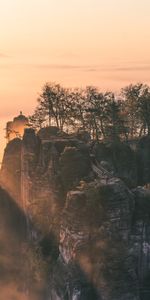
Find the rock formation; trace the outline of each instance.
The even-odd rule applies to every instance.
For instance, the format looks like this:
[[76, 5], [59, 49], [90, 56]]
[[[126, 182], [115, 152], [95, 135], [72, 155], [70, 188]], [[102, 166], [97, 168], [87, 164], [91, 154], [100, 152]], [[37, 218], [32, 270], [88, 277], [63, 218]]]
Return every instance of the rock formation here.
[[[28, 239], [27, 226], [27, 217], [24, 213], [18, 206], [15, 201], [11, 198], [7, 192], [0, 187], [0, 300], [13, 300], [11, 299], [20, 300], [43, 300], [45, 291], [45, 284], [42, 280], [38, 280], [38, 277], [42, 276], [42, 266], [37, 259], [37, 255]], [[37, 260], [39, 265], [40, 270], [37, 270]]]
[[6, 138], [8, 142], [9, 142], [15, 138], [20, 138], [22, 137], [24, 133], [24, 129], [28, 127], [29, 123], [28, 125], [28, 118], [23, 115], [21, 111], [19, 115], [12, 120], [14, 121], [11, 121], [7, 122], [6, 129]]
[[[149, 205], [150, 197], [150, 193], [142, 189], [138, 189], [131, 192], [120, 179], [110, 179], [105, 183], [98, 181], [88, 184], [77, 191], [69, 192], [67, 198], [61, 222], [60, 239], [60, 255], [57, 263], [55, 267], [52, 283], [52, 299], [65, 299], [65, 294], [68, 293], [68, 299], [85, 299], [128, 300], [149, 299], [150, 291], [148, 286], [149, 282], [150, 270], [149, 264], [150, 260], [149, 217], [150, 209]], [[61, 271], [65, 276], [60, 277]]]
[[15, 197], [17, 202], [24, 211], [30, 224], [30, 239], [36, 242], [42, 254], [43, 259], [48, 268], [48, 281], [49, 291], [46, 300], [146, 300], [150, 299], [150, 193], [148, 189], [150, 167], [149, 162], [150, 151], [148, 138], [142, 139], [136, 143], [136, 147], [122, 143], [106, 143], [92, 144], [89, 140], [84, 141], [76, 137], [61, 132], [56, 128], [44, 128], [37, 134], [31, 129], [26, 129], [22, 140], [15, 139], [8, 144], [5, 151], [1, 173], [1, 181], [4, 187]]

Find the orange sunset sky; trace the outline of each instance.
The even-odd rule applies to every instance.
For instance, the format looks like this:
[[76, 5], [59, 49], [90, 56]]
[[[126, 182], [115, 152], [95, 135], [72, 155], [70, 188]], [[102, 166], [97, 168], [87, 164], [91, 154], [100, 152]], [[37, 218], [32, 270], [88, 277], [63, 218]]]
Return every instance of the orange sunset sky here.
[[66, 86], [85, 86], [91, 84], [97, 86], [103, 90], [108, 90], [119, 91], [120, 88], [130, 83], [135, 83], [139, 81], [150, 83], [150, 0], [25, 0], [0, 0], [0, 129], [1, 149], [0, 158], [2, 155], [2, 150], [5, 144], [4, 131], [6, 121], [17, 115], [21, 109], [27, 115], [33, 112], [38, 94], [43, 84], [48, 81], [53, 81], [61, 83]]

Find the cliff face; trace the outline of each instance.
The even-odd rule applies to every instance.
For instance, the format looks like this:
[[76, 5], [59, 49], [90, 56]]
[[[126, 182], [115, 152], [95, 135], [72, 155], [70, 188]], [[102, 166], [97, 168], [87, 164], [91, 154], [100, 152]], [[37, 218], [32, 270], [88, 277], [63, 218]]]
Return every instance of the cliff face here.
[[[29, 262], [31, 262], [33, 258], [33, 254], [30, 248], [29, 243], [27, 237], [27, 225], [26, 227], [27, 220], [26, 216], [22, 210], [18, 206], [15, 201], [11, 198], [7, 192], [0, 187], [0, 299], [5, 299], [10, 300], [14, 299], [18, 300], [22, 299], [25, 300], [29, 300], [28, 296], [28, 292], [30, 288], [30, 300], [42, 300], [38, 295], [40, 292], [41, 285], [35, 288], [35, 278], [33, 273], [33, 269], [29, 267]], [[28, 283], [32, 280], [32, 285]]]
[[[25, 265], [23, 259], [23, 257], [20, 250], [26, 239], [26, 229], [25, 222], [26, 224], [26, 219], [23, 213], [19, 209], [15, 203], [11, 198], [4, 190], [0, 188], [0, 298], [10, 300], [14, 297], [18, 300], [23, 296], [23, 280], [22, 280], [24, 276], [23, 271]], [[19, 291], [18, 286], [21, 286]], [[20, 266], [22, 266], [22, 270]]]
[[20, 139], [16, 138], [7, 144], [4, 154], [0, 176], [0, 180], [2, 185], [11, 195], [17, 202], [18, 203], [20, 202], [21, 194], [21, 149], [22, 143]]
[[139, 184], [143, 184], [141, 185], [148, 184], [150, 181], [150, 137], [149, 136], [145, 137], [142, 137], [137, 146], [138, 159], [139, 161], [138, 170]]
[[45, 132], [42, 131], [37, 137], [32, 130], [26, 130], [22, 143], [22, 152], [21, 167], [22, 171], [21, 176], [21, 183], [22, 205], [27, 211], [36, 227], [43, 234], [48, 234], [51, 228], [58, 235], [60, 214], [64, 206], [66, 193], [66, 189], [76, 186], [82, 178], [87, 177], [91, 170], [90, 167], [90, 159], [87, 147], [83, 143], [64, 135], [65, 136], [53, 135], [53, 130], [48, 139]]
[[[79, 191], [70, 192], [68, 195], [65, 208], [63, 212], [60, 234], [60, 256], [57, 264], [55, 268], [52, 286], [52, 299], [65, 299], [64, 296], [67, 292], [69, 299], [101, 299], [112, 300], [149, 299], [150, 295], [150, 291], [148, 287], [150, 272], [150, 240], [149, 231], [150, 227], [147, 207], [147, 219], [143, 211], [142, 214], [140, 204], [144, 210], [145, 205], [149, 205], [150, 198], [150, 194], [141, 189], [133, 192], [129, 191], [122, 181], [115, 179], [111, 179], [104, 184], [98, 181], [88, 185]], [[60, 281], [59, 274], [63, 271], [64, 275]]]
[[[150, 296], [149, 284], [150, 280], [150, 191], [136, 185], [141, 184], [149, 184], [149, 170], [148, 159], [150, 152], [148, 140], [138, 142], [134, 150], [128, 145], [121, 144], [115, 145], [99, 143], [93, 147], [74, 137], [61, 133], [54, 128], [43, 129], [37, 136], [31, 128], [26, 130], [23, 140], [18, 142], [17, 151], [11, 152], [17, 140], [12, 141], [6, 148], [1, 175], [10, 192], [18, 191], [17, 200], [34, 226], [30, 230], [30, 239], [37, 241], [46, 258], [46, 262], [49, 266], [49, 287], [48, 300], [94, 300], [98, 299], [107, 300], [148, 300]], [[14, 174], [19, 170], [17, 180]]]
[[112, 171], [115, 176], [118, 177], [124, 181], [129, 187], [130, 188], [136, 187], [137, 186], [138, 178], [138, 165], [139, 163], [137, 159], [137, 152], [139, 151], [133, 151], [129, 145], [128, 144], [117, 142], [119, 143], [104, 143], [102, 142], [94, 146], [92, 150], [98, 162], [102, 164], [107, 168]]

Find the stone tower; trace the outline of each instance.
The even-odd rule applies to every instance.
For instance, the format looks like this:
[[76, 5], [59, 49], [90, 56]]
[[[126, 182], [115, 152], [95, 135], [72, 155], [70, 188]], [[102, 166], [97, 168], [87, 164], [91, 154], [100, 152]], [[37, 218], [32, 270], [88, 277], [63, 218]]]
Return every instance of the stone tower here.
[[28, 118], [22, 114], [22, 112], [20, 112], [20, 114], [11, 121], [7, 122], [6, 127], [6, 136], [7, 142], [8, 142], [14, 139], [15, 138], [22, 138], [24, 133], [25, 128], [29, 127], [28, 126]]

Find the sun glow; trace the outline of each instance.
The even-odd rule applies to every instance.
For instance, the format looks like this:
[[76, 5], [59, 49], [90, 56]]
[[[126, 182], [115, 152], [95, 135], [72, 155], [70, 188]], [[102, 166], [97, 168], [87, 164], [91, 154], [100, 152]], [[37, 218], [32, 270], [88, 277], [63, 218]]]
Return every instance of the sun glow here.
[[141, 1], [139, 0], [128, 1], [112, 0], [70, 0], [29, 0], [25, 1], [15, 0], [1, 0], [0, 19], [0, 92], [1, 118], [7, 115], [16, 115], [21, 109], [26, 114], [32, 113], [35, 105], [37, 96], [45, 82], [50, 81], [58, 82], [66, 86], [77, 86], [94, 85], [98, 86], [102, 89], [115, 91], [131, 82], [143, 81], [149, 83], [150, 73], [150, 61], [149, 57], [150, 49], [150, 33], [148, 29], [150, 25], [149, 12], [150, 14], [150, 4], [148, 0]]

